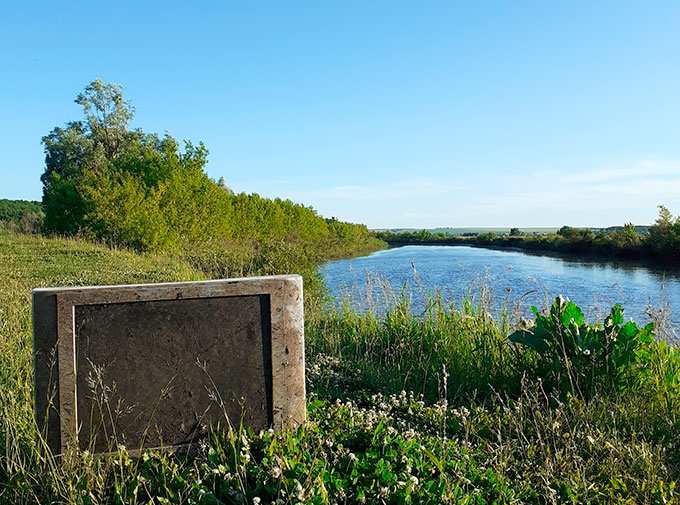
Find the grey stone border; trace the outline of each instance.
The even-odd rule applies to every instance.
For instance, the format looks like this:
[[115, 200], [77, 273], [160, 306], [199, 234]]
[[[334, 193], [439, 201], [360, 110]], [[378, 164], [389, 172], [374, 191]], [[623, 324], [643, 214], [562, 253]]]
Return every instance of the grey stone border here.
[[303, 293], [302, 278], [298, 275], [241, 278], [191, 282], [63, 288], [33, 289], [33, 356], [35, 391], [35, 413], [38, 426], [46, 436], [48, 444], [55, 454], [65, 451], [77, 435], [77, 403], [74, 313], [77, 305], [106, 304], [231, 296], [270, 295], [272, 374], [272, 410], [273, 428], [280, 429], [297, 426], [306, 420]]

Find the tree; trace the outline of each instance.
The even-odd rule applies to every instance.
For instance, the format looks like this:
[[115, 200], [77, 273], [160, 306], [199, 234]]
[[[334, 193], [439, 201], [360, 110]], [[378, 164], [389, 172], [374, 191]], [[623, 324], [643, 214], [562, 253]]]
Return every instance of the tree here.
[[514, 227], [510, 229], [509, 235], [512, 236], [522, 236], [523, 234], [523, 232], [518, 228]]
[[122, 89], [119, 85], [106, 83], [98, 79], [89, 84], [82, 93], [76, 97], [75, 102], [83, 107], [87, 126], [95, 143], [103, 149], [107, 159], [112, 160], [120, 151], [128, 138], [128, 124], [134, 117], [134, 107], [123, 99]]
[[578, 230], [575, 228], [565, 225], [560, 228], [557, 232], [558, 235], [562, 237], [570, 239], [575, 238], [578, 234]]
[[641, 239], [639, 234], [634, 224], [632, 223], [625, 223], [623, 229], [623, 234], [624, 246], [629, 247], [635, 247], [640, 245]]
[[134, 114], [134, 108], [123, 99], [121, 86], [96, 80], [91, 83], [76, 97], [75, 102], [81, 106], [85, 117], [83, 121], [72, 121], [64, 127], [56, 127], [42, 139], [45, 152], [45, 170], [41, 177], [43, 185], [43, 202], [45, 213], [44, 227], [48, 231], [71, 234], [81, 231], [86, 214], [90, 209], [83, 195], [82, 186], [86, 181], [107, 170], [107, 165], [119, 156], [132, 143], [140, 139], [142, 135], [139, 131], [128, 131], [127, 127]]
[[649, 228], [649, 243], [652, 249], [666, 255], [673, 255], [678, 256], [680, 253], [680, 217], [674, 218], [669, 209], [662, 205], [659, 208], [659, 214], [654, 224]]
[[673, 226], [674, 222], [673, 216], [670, 210], [666, 207], [662, 205], [658, 205], [659, 213], [654, 226], [659, 230], [668, 230]]
[[221, 176], [217, 182], [217, 185], [222, 189], [229, 194], [233, 194], [233, 191], [227, 185], [223, 176]]
[[263, 198], [257, 195], [233, 194], [222, 179], [217, 183], [205, 173], [208, 151], [203, 144], [179, 143], [169, 135], [161, 136], [128, 129], [135, 110], [123, 97], [121, 87], [94, 80], [75, 100], [83, 109], [83, 119], [55, 128], [42, 139], [45, 150], [45, 170], [42, 176], [46, 231], [67, 234], [81, 233], [107, 242], [144, 250], [178, 253], [186, 257], [200, 268], [218, 275], [301, 271], [320, 259], [342, 256], [361, 248], [376, 246], [374, 238], [366, 227], [322, 218], [312, 209], [287, 200]]

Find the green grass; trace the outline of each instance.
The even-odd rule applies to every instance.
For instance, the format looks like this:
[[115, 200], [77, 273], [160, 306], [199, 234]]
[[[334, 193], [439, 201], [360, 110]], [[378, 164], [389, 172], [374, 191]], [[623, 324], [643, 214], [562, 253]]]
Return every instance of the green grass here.
[[278, 503], [678, 503], [680, 471], [680, 404], [671, 379], [678, 371], [660, 346], [651, 352], [652, 371], [635, 389], [604, 391], [587, 400], [551, 389], [535, 375], [536, 355], [508, 342], [509, 317], [495, 322], [482, 307], [451, 308], [435, 300], [424, 318], [414, 318], [403, 303], [381, 318], [345, 310], [324, 313], [306, 328], [310, 422], [297, 430], [281, 433], [252, 433], [242, 429], [218, 432], [192, 457], [151, 454], [132, 460], [123, 449], [113, 458], [95, 458], [87, 453], [70, 453], [58, 463], [37, 443], [32, 415], [30, 289], [39, 286], [124, 283], [200, 279], [204, 275], [177, 260], [118, 251], [76, 240], [51, 239], [0, 232], [0, 465], [0, 503], [148, 503], [229, 504]]

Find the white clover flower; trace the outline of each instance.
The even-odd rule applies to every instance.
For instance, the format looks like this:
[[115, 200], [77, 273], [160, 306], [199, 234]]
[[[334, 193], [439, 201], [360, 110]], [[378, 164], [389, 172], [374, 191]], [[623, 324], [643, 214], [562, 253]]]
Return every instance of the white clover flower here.
[[261, 499], [258, 497], [254, 497], [252, 500], [253, 505], [259, 505], [261, 503]]
[[413, 486], [417, 486], [419, 482], [417, 477], [412, 475], [409, 480]]
[[271, 469], [271, 475], [274, 479], [278, 479], [281, 476], [282, 472], [281, 468], [277, 466], [276, 466]]

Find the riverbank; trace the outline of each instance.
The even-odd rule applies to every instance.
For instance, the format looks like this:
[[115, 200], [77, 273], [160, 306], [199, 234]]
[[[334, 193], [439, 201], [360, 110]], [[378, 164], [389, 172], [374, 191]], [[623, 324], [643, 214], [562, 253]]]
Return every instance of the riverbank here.
[[[58, 463], [37, 440], [32, 407], [30, 289], [41, 286], [175, 281], [202, 278], [203, 274], [178, 259], [111, 249], [79, 240], [0, 233], [0, 275], [4, 280], [0, 301], [0, 503], [183, 503], [199, 505], [233, 503], [590, 503], [677, 503], [680, 474], [680, 388], [672, 369], [675, 363], [663, 346], [647, 348], [653, 366], [633, 384], [613, 389], [598, 381], [596, 390], [584, 397], [580, 392], [562, 393], [549, 373], [536, 368], [540, 361], [532, 349], [512, 343], [507, 336], [513, 329], [492, 319], [482, 306], [472, 304], [460, 309], [433, 302], [424, 317], [415, 317], [404, 304], [383, 315], [330, 310], [306, 324], [308, 407], [310, 421], [298, 430], [272, 434], [243, 431], [217, 432], [191, 457], [150, 452], [132, 459], [122, 447], [111, 458], [93, 458], [89, 453], [71, 452]], [[588, 379], [588, 359], [577, 380]]]
[[663, 314], [664, 326], [659, 330], [671, 341], [680, 333], [680, 269], [661, 267], [652, 263], [605, 259], [587, 259], [561, 255], [464, 245], [452, 246], [432, 246], [414, 245], [392, 248], [367, 256], [326, 263], [320, 271], [330, 293], [359, 311], [370, 310], [382, 312], [385, 307], [392, 306], [402, 293], [408, 294], [414, 312], [419, 314], [426, 310], [429, 296], [436, 291], [446, 303], [461, 304], [467, 299], [482, 300], [497, 321], [505, 317], [531, 317], [529, 308], [533, 305], [543, 309], [557, 294], [567, 296], [579, 304], [590, 318], [598, 318], [614, 304], [619, 303], [626, 307], [629, 316], [640, 322], [648, 321], [652, 314]]
[[569, 241], [550, 236], [544, 237], [540, 236], [528, 238], [524, 237], [451, 237], [419, 239], [415, 238], [402, 238], [378, 234], [391, 247], [400, 247], [410, 245], [428, 245], [469, 246], [500, 250], [510, 250], [551, 255], [557, 257], [564, 257], [608, 260], [615, 259], [633, 262], [662, 264], [674, 268], [680, 268], [680, 251], [665, 252], [657, 251], [641, 245], [636, 246], [618, 247], [607, 244], [600, 244], [590, 241]]
[[680, 216], [674, 217], [667, 208], [660, 206], [657, 220], [650, 226], [635, 226], [629, 223], [623, 226], [596, 230], [564, 226], [555, 233], [524, 234], [517, 228], [512, 228], [508, 234], [492, 233], [483, 233], [466, 236], [459, 236], [426, 230], [404, 231], [380, 231], [375, 234], [392, 246], [411, 245], [467, 245], [483, 247], [566, 254], [581, 257], [635, 260], [645, 259], [669, 266], [680, 266]]

